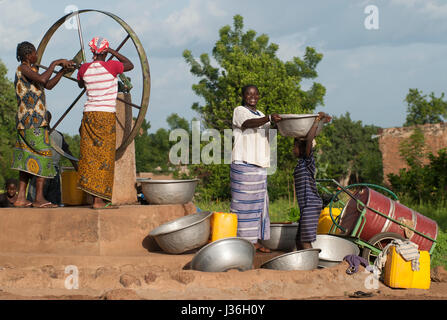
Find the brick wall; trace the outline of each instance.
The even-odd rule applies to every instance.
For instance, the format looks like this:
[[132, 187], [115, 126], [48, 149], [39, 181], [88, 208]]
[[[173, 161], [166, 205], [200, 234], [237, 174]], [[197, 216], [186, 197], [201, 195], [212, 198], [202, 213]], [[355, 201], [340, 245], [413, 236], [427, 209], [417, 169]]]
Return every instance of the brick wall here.
[[[405, 161], [400, 157], [399, 148], [401, 141], [410, 137], [415, 127], [411, 126], [412, 127], [399, 127], [383, 129], [380, 134], [379, 139], [379, 147], [382, 154], [384, 178], [386, 184], [388, 181], [387, 176], [389, 173], [393, 173], [397, 174], [401, 168], [407, 168]], [[438, 124], [428, 124], [419, 126], [424, 134], [426, 147], [428, 151], [429, 151], [436, 155], [438, 150], [447, 147], [447, 123], [440, 123]], [[428, 159], [425, 159], [424, 163], [429, 163]]]

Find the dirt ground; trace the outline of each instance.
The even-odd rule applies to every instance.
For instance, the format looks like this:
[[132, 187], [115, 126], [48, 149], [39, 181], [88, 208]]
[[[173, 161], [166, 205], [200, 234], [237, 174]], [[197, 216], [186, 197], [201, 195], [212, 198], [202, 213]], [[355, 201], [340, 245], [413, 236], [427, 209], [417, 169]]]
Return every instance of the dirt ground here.
[[[68, 276], [64, 264], [50, 257], [46, 260], [37, 260], [32, 267], [21, 262], [24, 257], [13, 259], [0, 259], [0, 300], [139, 300], [143, 299], [170, 300], [302, 300], [310, 299], [319, 300], [447, 300], [447, 271], [440, 267], [431, 270], [431, 285], [429, 290], [415, 289], [394, 289], [386, 286], [381, 282], [374, 282], [373, 276], [362, 267], [354, 275], [347, 275], [348, 264], [344, 262], [334, 267], [309, 271], [283, 271], [260, 269], [260, 265], [273, 257], [282, 253], [276, 252], [269, 254], [258, 253], [255, 257], [254, 269], [242, 272], [236, 270], [220, 273], [211, 273], [189, 270], [189, 264], [194, 254], [166, 255], [162, 253], [151, 253], [149, 257], [137, 260], [127, 259], [115, 260], [106, 257], [98, 261], [89, 260], [79, 267], [79, 288], [69, 290], [65, 287]], [[369, 296], [359, 295], [359, 291]], [[48, 260], [56, 263], [48, 264]]]

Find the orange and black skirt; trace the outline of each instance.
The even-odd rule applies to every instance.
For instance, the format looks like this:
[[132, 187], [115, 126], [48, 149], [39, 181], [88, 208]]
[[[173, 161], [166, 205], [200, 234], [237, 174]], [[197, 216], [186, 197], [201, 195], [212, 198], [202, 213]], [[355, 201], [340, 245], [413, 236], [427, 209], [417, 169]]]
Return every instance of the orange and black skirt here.
[[78, 184], [79, 188], [92, 195], [106, 200], [111, 202], [114, 179], [115, 156], [116, 144], [116, 122], [115, 113], [107, 112], [84, 112], [80, 133], [81, 137], [80, 148], [80, 154], [78, 176], [79, 177]]

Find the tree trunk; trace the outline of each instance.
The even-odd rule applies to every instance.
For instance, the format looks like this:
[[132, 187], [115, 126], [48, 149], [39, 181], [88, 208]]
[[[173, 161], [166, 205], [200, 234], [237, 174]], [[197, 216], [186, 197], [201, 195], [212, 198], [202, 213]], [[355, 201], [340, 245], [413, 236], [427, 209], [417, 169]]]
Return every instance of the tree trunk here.
[[342, 186], [346, 186], [349, 185], [350, 179], [352, 173], [353, 161], [349, 161], [346, 175], [341, 177], [339, 181], [339, 182]]

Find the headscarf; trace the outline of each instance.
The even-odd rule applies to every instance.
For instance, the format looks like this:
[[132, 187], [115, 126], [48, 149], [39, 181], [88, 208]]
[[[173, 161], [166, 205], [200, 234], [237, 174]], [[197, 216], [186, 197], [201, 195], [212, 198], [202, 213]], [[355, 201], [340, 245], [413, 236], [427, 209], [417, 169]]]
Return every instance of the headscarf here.
[[106, 50], [109, 48], [109, 43], [105, 38], [99, 37], [94, 37], [89, 43], [91, 50], [94, 54], [101, 54]]

